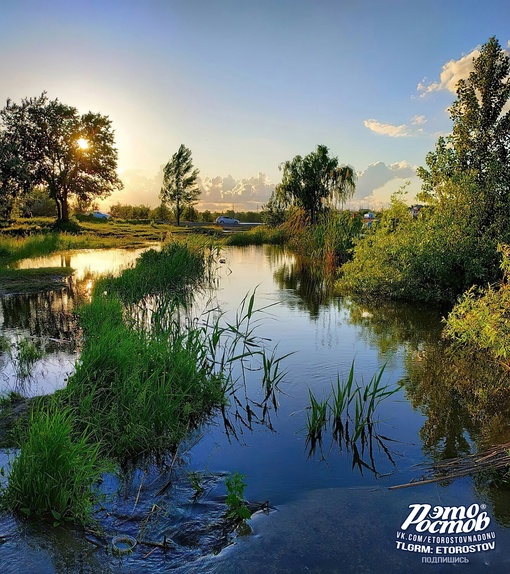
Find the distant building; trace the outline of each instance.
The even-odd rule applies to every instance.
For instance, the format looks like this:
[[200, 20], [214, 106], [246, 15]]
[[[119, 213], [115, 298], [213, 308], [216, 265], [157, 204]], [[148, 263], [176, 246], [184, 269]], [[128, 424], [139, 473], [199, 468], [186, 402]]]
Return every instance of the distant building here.
[[411, 216], [414, 218], [418, 217], [418, 216], [420, 212], [423, 207], [423, 205], [413, 205], [409, 208]]
[[363, 215], [363, 223], [366, 227], [370, 228], [375, 220], [376, 222], [376, 217], [374, 213], [370, 212], [368, 212]]

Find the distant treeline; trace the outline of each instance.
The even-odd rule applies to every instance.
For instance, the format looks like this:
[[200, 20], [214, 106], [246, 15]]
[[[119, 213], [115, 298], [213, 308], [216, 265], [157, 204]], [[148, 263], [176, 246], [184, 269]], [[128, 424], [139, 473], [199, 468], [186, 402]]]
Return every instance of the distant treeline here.
[[[136, 206], [118, 203], [109, 207], [109, 212], [114, 218], [133, 220], [145, 220], [172, 221], [175, 219], [173, 211], [169, 208], [163, 205], [153, 208], [146, 205], [138, 205]], [[218, 216], [223, 216], [233, 217], [242, 222], [261, 222], [262, 212], [254, 211], [248, 211], [244, 212], [231, 210], [219, 211], [212, 212], [208, 210], [200, 211], [193, 207], [189, 207], [184, 210], [182, 217], [182, 221], [198, 222], [214, 222]]]

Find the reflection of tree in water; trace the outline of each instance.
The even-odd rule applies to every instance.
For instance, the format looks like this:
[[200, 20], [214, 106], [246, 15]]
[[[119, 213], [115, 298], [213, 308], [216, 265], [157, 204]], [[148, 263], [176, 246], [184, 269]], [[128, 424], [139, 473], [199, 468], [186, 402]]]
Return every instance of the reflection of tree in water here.
[[9, 330], [24, 331], [28, 336], [45, 340], [45, 351], [50, 353], [54, 350], [62, 350], [62, 343], [65, 343], [67, 352], [73, 352], [76, 348], [76, 337], [78, 326], [75, 313], [76, 307], [88, 297], [92, 285], [96, 278], [94, 274], [86, 275], [81, 281], [76, 281], [73, 277], [69, 278], [69, 286], [61, 289], [50, 291], [9, 295], [0, 299], [0, 311], [3, 331]]
[[379, 349], [382, 356], [387, 357], [395, 353], [404, 346], [408, 349], [419, 349], [427, 342], [435, 341], [439, 338], [442, 327], [440, 320], [442, 315], [438, 310], [430, 309], [410, 304], [379, 301], [359, 301], [355, 299], [346, 301], [349, 312], [349, 322], [361, 328], [361, 337], [368, 344]]
[[[491, 446], [510, 442], [510, 395], [508, 391], [510, 383], [510, 373], [506, 367], [499, 365], [482, 353], [455, 350], [445, 342], [440, 341], [426, 346], [419, 355], [410, 353], [407, 358], [408, 380], [404, 382], [408, 397], [415, 408], [420, 408], [428, 418], [420, 432], [425, 450], [435, 461], [482, 451]], [[497, 471], [472, 474], [474, 488], [480, 496], [491, 500], [493, 516], [501, 525], [510, 526], [510, 486], [504, 476]]]
[[494, 445], [510, 441], [510, 429], [507, 422], [510, 415], [510, 397], [508, 391], [510, 380], [510, 374], [507, 369], [497, 364], [482, 353], [456, 351], [444, 341], [426, 346], [419, 355], [409, 354], [406, 360], [409, 379], [405, 383], [407, 394], [415, 408], [419, 408], [427, 415], [428, 419], [422, 430], [424, 445], [436, 459], [458, 456], [470, 451], [468, 436], [474, 441], [478, 450]]
[[292, 290], [300, 299], [292, 299], [286, 300], [283, 302], [291, 308], [295, 307], [306, 310], [312, 318], [316, 319], [319, 315], [320, 307], [328, 306], [334, 295], [334, 284], [335, 276], [321, 265], [311, 263], [296, 258], [292, 261], [286, 260], [274, 273], [274, 279], [280, 289]]
[[67, 341], [74, 346], [77, 326], [75, 317], [73, 313], [73, 299], [66, 288], [61, 290], [38, 293], [20, 294], [5, 297], [0, 300], [3, 319], [3, 329], [27, 330], [31, 337], [54, 339], [60, 341]]

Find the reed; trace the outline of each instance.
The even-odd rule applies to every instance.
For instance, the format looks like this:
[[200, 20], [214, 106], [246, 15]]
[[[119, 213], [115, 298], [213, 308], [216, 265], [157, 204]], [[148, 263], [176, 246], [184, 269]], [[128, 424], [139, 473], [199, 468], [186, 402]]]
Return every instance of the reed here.
[[[317, 445], [321, 445], [323, 432], [330, 427], [332, 431], [332, 437], [339, 447], [352, 451], [353, 455], [353, 461], [360, 469], [367, 468], [375, 472], [375, 464], [372, 451], [373, 443], [377, 443], [386, 453], [392, 462], [391, 454], [384, 443], [389, 439], [378, 434], [375, 429], [377, 409], [381, 402], [398, 391], [398, 387], [392, 388], [388, 385], [383, 385], [382, 381], [384, 366], [375, 374], [367, 384], [359, 385], [355, 380], [353, 363], [346, 381], [342, 381], [339, 376], [327, 399], [319, 401], [309, 389], [310, 402], [307, 408], [307, 443], [310, 448], [310, 456], [315, 450]], [[370, 462], [367, 464], [363, 459], [363, 455], [368, 449]]]

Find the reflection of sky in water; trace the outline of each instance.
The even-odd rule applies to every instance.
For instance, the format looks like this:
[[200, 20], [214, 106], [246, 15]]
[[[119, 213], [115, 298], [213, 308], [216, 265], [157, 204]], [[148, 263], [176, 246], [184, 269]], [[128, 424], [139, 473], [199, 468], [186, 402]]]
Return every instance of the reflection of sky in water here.
[[[78, 354], [76, 347], [76, 321], [73, 315], [77, 296], [90, 294], [94, 279], [109, 273], [117, 274], [134, 262], [144, 249], [131, 250], [111, 249], [76, 251], [25, 260], [18, 263], [17, 267], [21, 269], [47, 267], [72, 267], [74, 272], [70, 282], [70, 289], [62, 289], [55, 291], [15, 295], [9, 295], [0, 299], [0, 333], [10, 342], [10, 349], [0, 353], [0, 395], [13, 390], [28, 396], [52, 393], [56, 390], [65, 386], [67, 377], [73, 370]], [[22, 377], [16, 369], [17, 347], [22, 340], [27, 340], [46, 355], [30, 367], [30, 376]]]
[[117, 274], [123, 269], [134, 262], [136, 259], [145, 249], [130, 250], [122, 249], [109, 249], [107, 250], [94, 250], [72, 251], [61, 254], [22, 260], [15, 266], [20, 269], [28, 269], [46, 267], [72, 267], [74, 271], [74, 276], [76, 280], [81, 280], [90, 272], [101, 275], [110, 273]]

